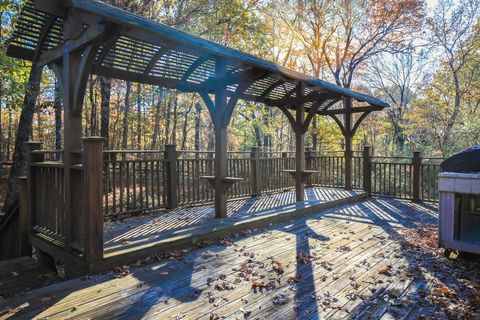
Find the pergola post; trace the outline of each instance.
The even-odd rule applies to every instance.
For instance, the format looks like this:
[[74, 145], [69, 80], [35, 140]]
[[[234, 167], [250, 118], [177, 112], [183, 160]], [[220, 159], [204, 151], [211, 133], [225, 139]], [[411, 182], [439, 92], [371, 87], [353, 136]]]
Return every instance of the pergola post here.
[[[89, 73], [99, 45], [99, 39], [101, 32], [95, 39], [77, 47], [73, 46], [69, 48], [66, 44], [61, 56], [57, 57], [50, 52], [44, 52], [45, 60], [52, 60], [47, 63], [54, 65], [56, 73], [60, 76], [63, 101], [64, 115], [64, 152], [63, 156], [64, 174], [64, 204], [65, 216], [63, 229], [65, 234], [65, 248], [69, 250], [71, 244], [76, 237], [78, 230], [74, 219], [78, 219], [77, 214], [79, 210], [74, 198], [78, 197], [81, 185], [73, 165], [81, 164], [82, 134], [82, 107]], [[87, 33], [91, 30], [97, 30], [98, 24], [95, 22], [88, 21], [88, 27], [84, 29], [85, 24], [82, 17], [74, 13], [70, 13], [65, 20], [63, 32], [64, 43], [78, 39], [80, 34]]]
[[[215, 97], [213, 102], [207, 92], [199, 92], [208, 109], [214, 126], [215, 136], [215, 148], [214, 175], [211, 182], [215, 193], [215, 215], [218, 219], [227, 217], [226, 185], [227, 171], [227, 128], [231, 115], [231, 110], [234, 106], [236, 101], [227, 103], [227, 84], [219, 80], [215, 85], [214, 91]], [[217, 57], [215, 65], [215, 78], [219, 79], [227, 73], [227, 60]]]
[[[304, 127], [305, 114], [304, 103], [300, 101], [296, 106], [296, 121], [295, 132], [296, 150], [295, 154], [296, 158], [295, 190], [296, 190], [296, 201], [304, 201], [304, 184], [303, 173], [305, 170], [305, 146], [304, 139], [305, 133], [303, 129]], [[301, 81], [296, 88], [296, 97], [299, 98], [304, 95], [304, 85]]]
[[[223, 181], [224, 182], [227, 175], [227, 127], [224, 123], [224, 116], [227, 106], [227, 90], [226, 85], [220, 82], [215, 87], [215, 110], [213, 119], [215, 134], [215, 160], [214, 164], [215, 186], [215, 214], [217, 218], [223, 218], [227, 217], [227, 207], [226, 194]], [[217, 58], [215, 67], [216, 77], [220, 78], [226, 74], [227, 68], [226, 60]]]

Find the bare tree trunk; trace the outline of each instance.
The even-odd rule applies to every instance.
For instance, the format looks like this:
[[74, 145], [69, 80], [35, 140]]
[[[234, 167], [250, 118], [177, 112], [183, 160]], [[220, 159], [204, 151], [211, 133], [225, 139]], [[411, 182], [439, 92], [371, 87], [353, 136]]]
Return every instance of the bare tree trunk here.
[[318, 144], [317, 125], [317, 116], [314, 116], [312, 120], [312, 148], [313, 150], [317, 150]]
[[271, 116], [271, 108], [268, 108], [268, 113], [264, 118], [264, 125], [263, 140], [264, 152], [268, 152], [271, 151], [271, 137], [269, 131], [270, 122]]
[[32, 134], [32, 125], [36, 102], [39, 92], [40, 84], [42, 75], [43, 67], [37, 67], [36, 65], [32, 65], [27, 85], [27, 89], [25, 94], [23, 106], [18, 126], [12, 165], [8, 181], [5, 203], [3, 208], [4, 212], [14, 201], [18, 197], [19, 191], [19, 184], [18, 179], [25, 171], [26, 151], [25, 144], [30, 138]]
[[142, 149], [142, 110], [141, 105], [142, 101], [141, 90], [141, 86], [142, 85], [138, 84], [137, 95], [137, 147], [138, 149]]
[[[261, 135], [260, 129], [257, 123], [257, 121], [254, 121], [254, 125], [255, 141], [256, 146], [260, 147], [262, 146]], [[252, 119], [255, 120], [257, 119], [255, 112], [255, 110], [252, 114]]]
[[89, 83], [89, 98], [91, 106], [90, 123], [90, 135], [95, 136], [98, 134], [97, 119], [97, 105], [95, 97], [93, 76], [91, 75], [90, 74]]
[[110, 148], [109, 134], [110, 118], [110, 107], [111, 85], [111, 79], [104, 77], [100, 77], [101, 104], [101, 115], [100, 134], [105, 140], [105, 145], [106, 149]]
[[452, 62], [449, 63], [454, 83], [454, 87], [455, 91], [454, 96], [454, 108], [449, 119], [448, 119], [444, 134], [442, 143], [443, 147], [441, 148], [442, 154], [445, 158], [447, 156], [450, 150], [450, 141], [453, 127], [457, 122], [460, 115], [461, 107], [461, 101], [462, 95], [460, 87], [459, 77], [458, 72], [454, 67]]
[[171, 144], [176, 144], [177, 136], [177, 132], [178, 114], [178, 95], [175, 95], [174, 103], [173, 122], [173, 128]]
[[185, 150], [186, 149], [187, 133], [188, 120], [188, 116], [190, 113], [193, 106], [193, 100], [192, 103], [189, 105], [188, 110], [185, 111], [184, 116], [182, 131], [182, 137], [181, 150]]
[[214, 135], [214, 130], [213, 125], [211, 122], [210, 125], [208, 127], [208, 137], [207, 150], [210, 151], [214, 151], [215, 144]]
[[37, 106], [36, 110], [37, 122], [37, 134], [35, 140], [44, 142], [45, 143], [46, 141], [44, 139], [42, 132], [42, 125], [41, 110], [40, 106]]
[[[3, 132], [4, 132], [2, 122], [2, 112], [3, 92], [3, 78], [0, 78], [0, 173], [3, 173], [3, 161], [4, 163], [3, 150], [4, 141]], [[0, 30], [1, 32], [1, 28], [2, 18], [3, 14], [0, 14]]]
[[159, 99], [155, 106], [155, 111], [154, 128], [153, 132], [152, 139], [151, 149], [154, 150], [158, 149], [158, 145], [160, 132], [160, 130], [161, 108], [164, 96], [163, 94], [164, 92], [162, 88], [159, 88]]
[[163, 144], [165, 144], [169, 143], [170, 139], [169, 141], [170, 134], [171, 114], [170, 110], [171, 108], [171, 96], [169, 93], [166, 97], [167, 103], [165, 103], [164, 116], [165, 122], [166, 120], [164, 135], [163, 140]]
[[202, 112], [201, 104], [197, 102], [195, 105], [195, 115], [196, 113], [195, 120], [195, 128], [194, 147], [195, 151], [200, 151], [201, 146], [200, 143], [200, 135], [201, 115], [201, 110]]
[[126, 91], [125, 96], [124, 111], [123, 124], [122, 122], [123, 127], [122, 138], [122, 148], [123, 150], [127, 150], [128, 146], [128, 141], [129, 121], [128, 116], [129, 118], [130, 104], [131, 83], [132, 82], [128, 81], [126, 83]]
[[[57, 78], [55, 78], [55, 89], [54, 98], [55, 120], [55, 150], [59, 150], [62, 149], [62, 106], [60, 86]], [[58, 160], [60, 156], [58, 153], [57, 157], [57, 161]]]
[[7, 143], [5, 147], [6, 151], [6, 158], [9, 160], [11, 160], [11, 150], [13, 131], [13, 112], [11, 108], [9, 108], [8, 111], [8, 128], [7, 139]]

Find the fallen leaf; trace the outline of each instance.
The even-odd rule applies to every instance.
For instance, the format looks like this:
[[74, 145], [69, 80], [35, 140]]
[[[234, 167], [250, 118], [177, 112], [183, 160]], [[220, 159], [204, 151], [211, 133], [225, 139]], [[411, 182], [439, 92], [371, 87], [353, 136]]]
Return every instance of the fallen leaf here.
[[297, 261], [298, 261], [302, 263], [310, 263], [312, 259], [313, 258], [309, 255], [303, 252], [300, 252], [297, 256]]
[[378, 271], [379, 274], [390, 275], [391, 267], [389, 266], [383, 266], [379, 268]]
[[284, 269], [282, 264], [280, 262], [276, 261], [273, 262], [273, 267], [272, 267], [275, 272], [279, 274], [283, 274], [284, 273]]
[[284, 305], [288, 303], [288, 296], [284, 293], [277, 293], [273, 298], [273, 303], [276, 305]]

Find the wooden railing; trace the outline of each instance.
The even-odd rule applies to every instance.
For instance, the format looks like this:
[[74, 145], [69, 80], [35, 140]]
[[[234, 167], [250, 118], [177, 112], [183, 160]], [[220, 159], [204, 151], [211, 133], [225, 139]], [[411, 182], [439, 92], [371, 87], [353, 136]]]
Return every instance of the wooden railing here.
[[[55, 244], [73, 255], [81, 258], [88, 262], [95, 262], [103, 257], [103, 216], [101, 206], [102, 194], [101, 190], [102, 182], [101, 175], [103, 170], [102, 165], [102, 138], [85, 138], [81, 150], [72, 151], [72, 157], [76, 161], [67, 169], [62, 161], [62, 151], [49, 151], [41, 150], [42, 144], [35, 142], [27, 143], [27, 180], [25, 188], [20, 191], [20, 212], [26, 212], [28, 229], [43, 243]], [[65, 175], [68, 171], [68, 181]]]
[[[8, 209], [6, 213], [0, 216], [0, 261], [12, 259], [21, 257], [31, 255], [32, 249], [28, 242], [28, 238], [30, 230], [26, 227], [29, 225], [28, 216], [24, 210], [22, 211], [19, 210], [19, 199], [16, 199]], [[20, 189], [25, 190], [26, 186], [26, 180], [24, 176], [21, 181]], [[20, 199], [21, 201], [26, 199]]]
[[208, 185], [208, 182], [199, 177], [213, 175], [214, 167], [213, 152], [204, 152], [184, 151], [179, 154], [176, 165], [178, 174], [178, 188], [177, 192], [178, 200], [178, 204], [192, 204], [210, 202], [214, 200], [214, 194], [212, 190]]
[[[363, 177], [370, 180], [364, 189], [373, 195], [412, 200], [413, 201], [438, 201], [438, 173], [440, 173], [440, 164], [443, 158], [421, 158], [420, 153], [415, 152], [413, 157], [382, 157], [378, 156], [366, 158], [371, 172]], [[363, 161], [366, 161], [364, 156]]]
[[165, 173], [163, 151], [158, 150], [138, 151], [117, 151], [104, 151], [104, 173], [103, 177], [104, 211], [105, 216], [112, 216], [122, 213], [132, 213], [162, 208], [165, 202]]
[[405, 199], [412, 199], [413, 192], [412, 188], [413, 184], [413, 167], [410, 158], [403, 158], [399, 157], [395, 158], [391, 157], [373, 157], [371, 163], [371, 184], [372, 186], [371, 193], [375, 195]]
[[[49, 151], [41, 150], [41, 143], [28, 143], [27, 170], [27, 179], [22, 182], [20, 207], [18, 217], [13, 215], [1, 227], [8, 232], [18, 234], [15, 251], [27, 252], [29, 247], [24, 245], [30, 233], [50, 242], [54, 242], [65, 250], [90, 263], [103, 258], [103, 221], [115, 216], [181, 206], [211, 203], [214, 199], [213, 189], [202, 176], [212, 176], [214, 172], [214, 152], [177, 151], [174, 145], [165, 146], [165, 150], [123, 151], [102, 151], [102, 138], [84, 138], [82, 149], [73, 151], [71, 156], [74, 160], [70, 168], [65, 168], [62, 159], [63, 150]], [[374, 195], [407, 199], [414, 201], [438, 201], [437, 176], [440, 171], [441, 158], [422, 158], [417, 151], [412, 157], [391, 157], [371, 156], [368, 146], [363, 151], [353, 153], [351, 179], [354, 188], [363, 189], [370, 195]], [[227, 192], [230, 199], [254, 196], [271, 192], [279, 192], [294, 188], [293, 179], [283, 170], [296, 168], [294, 152], [262, 152], [256, 147], [249, 152], [228, 152], [228, 176], [242, 178]], [[345, 154], [341, 152], [323, 153], [307, 150], [305, 156], [307, 169], [318, 171], [310, 177], [306, 185], [331, 187], [344, 187], [346, 179], [345, 164]]]
[[438, 175], [441, 171], [440, 164], [445, 158], [431, 157], [421, 158], [420, 171], [420, 200], [431, 201], [438, 201]]
[[294, 187], [294, 182], [287, 173], [282, 170], [290, 169], [289, 170], [295, 169], [295, 159], [294, 152], [280, 152], [276, 153], [262, 153], [259, 159], [260, 163], [260, 173], [258, 176], [259, 182], [257, 183], [261, 186], [260, 191], [265, 193], [279, 191], [283, 191]]
[[[153, 210], [181, 205], [192, 205], [213, 202], [214, 194], [208, 182], [200, 177], [213, 175], [214, 159], [214, 152], [177, 151], [173, 148], [169, 150], [144, 150], [136, 151], [112, 150], [103, 152], [103, 211], [105, 217]], [[424, 158], [396, 157], [365, 156], [365, 152], [356, 152], [353, 155], [352, 177], [353, 187], [359, 189], [365, 188], [370, 194], [404, 199], [437, 201], [437, 176], [440, 170], [440, 158]], [[294, 152], [261, 152], [256, 148], [249, 152], [228, 152], [228, 175], [244, 179], [234, 184], [228, 193], [229, 199], [247, 197], [263, 193], [283, 191], [294, 187], [294, 181], [283, 170], [295, 168]], [[31, 150], [30, 186], [35, 190], [42, 190], [43, 197], [33, 199], [36, 210], [36, 216], [32, 222], [36, 229], [46, 232], [57, 238], [62, 238], [65, 213], [63, 207], [63, 165], [61, 161], [62, 150], [56, 151]], [[345, 160], [343, 151], [323, 153], [306, 150], [306, 168], [319, 171], [311, 176], [308, 185], [327, 187], [345, 187]], [[81, 166], [77, 166], [78, 175], [72, 170], [72, 179], [81, 179]], [[167, 170], [170, 161], [174, 164], [171, 171]], [[169, 152], [175, 152], [173, 159]]]
[[[62, 252], [61, 257], [73, 267], [80, 262], [91, 265], [103, 259], [103, 229], [105, 219], [111, 219], [116, 216], [182, 206], [199, 205], [213, 202], [215, 197], [212, 187], [202, 176], [214, 176], [214, 152], [177, 151], [174, 145], [167, 145], [164, 150], [122, 151], [103, 151], [103, 139], [96, 137], [83, 139], [81, 149], [71, 151], [72, 163], [67, 169], [63, 162], [64, 150], [44, 151], [40, 143], [27, 143], [27, 177], [21, 179], [19, 204], [0, 218], [0, 260], [32, 254], [32, 244], [40, 251], [56, 257], [56, 252]], [[423, 157], [416, 151], [412, 157], [396, 157], [372, 156], [369, 147], [353, 153], [351, 179], [353, 188], [365, 190], [369, 195], [399, 198], [414, 201], [438, 201], [438, 175], [443, 158]], [[240, 178], [227, 193], [229, 199], [249, 197], [272, 192], [280, 192], [294, 188], [293, 178], [284, 171], [294, 169], [296, 160], [294, 152], [261, 152], [258, 147], [246, 152], [229, 152], [227, 160], [227, 176]], [[345, 187], [345, 181], [349, 180], [345, 171], [345, 152], [322, 152], [306, 150], [305, 159], [305, 168], [316, 171], [307, 181], [306, 185], [328, 187]]]
[[[163, 208], [173, 208], [180, 205], [195, 205], [214, 202], [214, 192], [208, 182], [200, 177], [214, 175], [214, 152], [206, 151], [177, 151], [173, 145], [164, 150], [124, 151], [104, 151], [104, 214], [108, 216], [153, 210]], [[416, 157], [392, 157], [370, 156], [366, 151], [354, 151], [352, 162], [352, 183], [354, 189], [365, 189], [372, 195], [401, 198], [401, 199], [437, 201], [437, 176], [440, 169], [439, 164], [442, 158], [427, 158], [421, 159], [419, 154], [415, 153]], [[294, 188], [294, 182], [284, 170], [296, 168], [294, 152], [262, 152], [257, 148], [253, 148], [251, 152], [228, 152], [228, 176], [244, 179], [232, 185], [227, 195], [229, 199], [247, 197], [265, 193], [282, 191]], [[311, 176], [306, 185], [326, 187], [345, 187], [345, 159], [343, 151], [325, 152], [306, 150], [306, 169], [319, 171]], [[172, 170], [168, 171], [169, 163], [173, 164]]]

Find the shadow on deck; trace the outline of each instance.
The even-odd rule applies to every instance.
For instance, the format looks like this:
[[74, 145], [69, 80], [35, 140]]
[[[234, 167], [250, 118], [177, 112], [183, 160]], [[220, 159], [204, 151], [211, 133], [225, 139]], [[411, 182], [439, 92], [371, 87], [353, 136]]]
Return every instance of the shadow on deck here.
[[[0, 303], [0, 310], [8, 306], [14, 309], [8, 314], [24, 318], [42, 317], [57, 318], [139, 319], [143, 318], [182, 319], [255, 318], [280, 319], [357, 318], [361, 319], [398, 318], [409, 318], [421, 311], [433, 313], [434, 309], [425, 299], [425, 291], [434, 283], [448, 276], [439, 266], [437, 255], [417, 251], [406, 245], [403, 230], [437, 224], [436, 207], [429, 204], [414, 204], [404, 201], [380, 198], [353, 203], [256, 230], [246, 232], [232, 240], [189, 251], [170, 259], [152, 260], [131, 270], [124, 269], [120, 272], [72, 280], [35, 291]], [[418, 261], [427, 261], [420, 268]], [[397, 303], [403, 297], [407, 302]], [[254, 280], [259, 286], [252, 286]]]
[[[259, 197], [230, 201], [227, 206], [228, 218], [224, 219], [215, 218], [213, 205], [206, 205], [160, 212], [143, 216], [132, 217], [117, 221], [106, 223], [104, 229], [104, 250], [106, 259], [121, 259], [122, 255], [131, 255], [138, 251], [153, 248], [149, 253], [162, 253], [166, 250], [178, 249], [193, 244], [202, 240], [210, 240], [229, 236], [243, 230], [265, 226], [275, 222], [280, 222], [314, 212], [315, 211], [328, 209], [336, 206], [364, 199], [367, 195], [362, 191], [349, 191], [341, 189], [325, 188], [306, 188], [305, 193], [305, 202], [295, 202], [295, 191], [289, 191], [264, 195]], [[135, 259], [139, 258], [135, 254]]]

